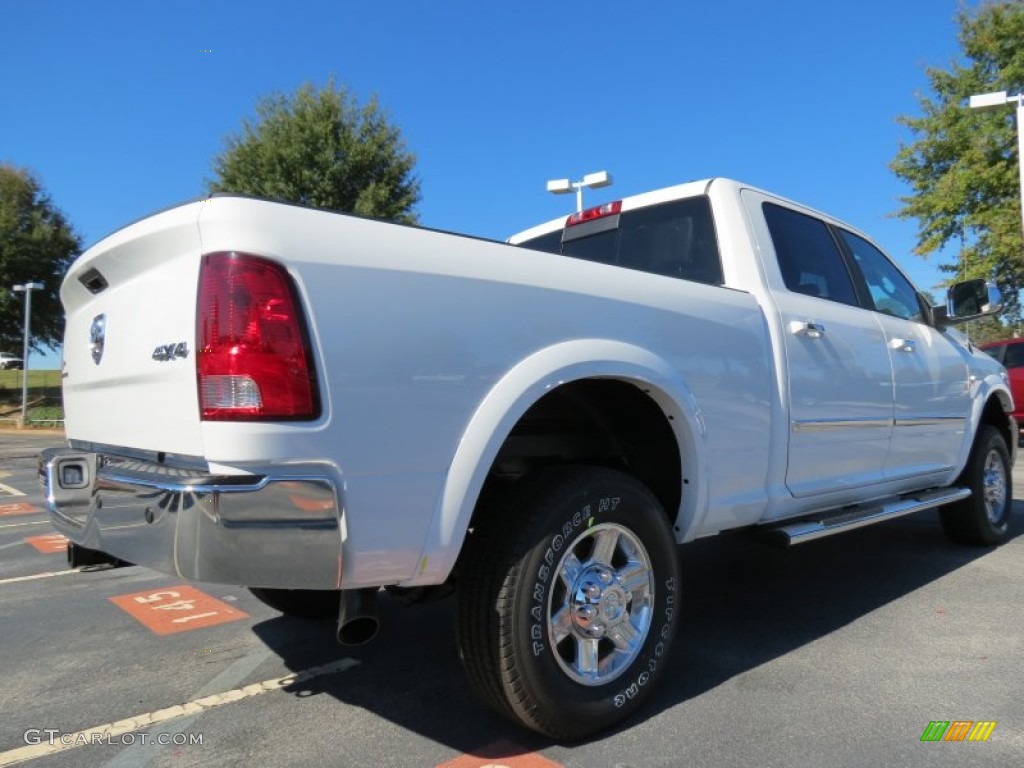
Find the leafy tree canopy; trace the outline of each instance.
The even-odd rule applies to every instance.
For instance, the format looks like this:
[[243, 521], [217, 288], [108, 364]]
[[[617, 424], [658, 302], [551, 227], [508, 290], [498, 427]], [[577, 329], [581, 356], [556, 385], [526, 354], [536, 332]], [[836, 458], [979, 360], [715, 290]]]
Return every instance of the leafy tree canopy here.
[[258, 101], [255, 121], [244, 120], [241, 133], [227, 135], [224, 150], [212, 160], [217, 178], [207, 184], [209, 191], [242, 193], [414, 224], [417, 219], [412, 209], [420, 198], [419, 181], [413, 174], [415, 156], [407, 150], [398, 128], [391, 125], [374, 96], [362, 107], [345, 87], [336, 87], [332, 78], [322, 90], [306, 82], [292, 95], [273, 94]]
[[24, 293], [15, 293], [10, 290], [12, 286], [29, 282], [42, 282], [45, 288], [33, 292], [31, 318], [32, 345], [33, 349], [60, 344], [63, 335], [64, 315], [58, 292], [63, 277], [74, 258], [82, 249], [81, 240], [61, 212], [53, 204], [34, 175], [28, 171], [9, 164], [0, 164], [0, 348], [21, 356], [24, 328]]
[[958, 325], [957, 329], [966, 335], [974, 344], [979, 345], [989, 342], [1005, 340], [1013, 335], [997, 317], [986, 317], [978, 320], [970, 321], [962, 325]]
[[1019, 163], [1014, 109], [1008, 106], [993, 110], [970, 109], [967, 102], [970, 95], [1004, 90], [1015, 93], [1024, 86], [1024, 1], [1002, 0], [959, 11], [959, 42], [966, 61], [952, 63], [949, 69], [928, 68], [927, 73], [933, 94], [920, 96], [921, 115], [898, 118], [916, 136], [914, 142], [902, 146], [890, 166], [896, 175], [910, 186], [914, 193], [902, 198], [898, 217], [918, 221], [917, 254], [924, 257], [937, 254], [949, 244], [960, 248], [957, 262], [938, 265], [954, 279], [973, 277], [995, 278], [1005, 294], [1007, 319], [1019, 322], [1021, 310], [1017, 293], [1024, 283], [1024, 270]]

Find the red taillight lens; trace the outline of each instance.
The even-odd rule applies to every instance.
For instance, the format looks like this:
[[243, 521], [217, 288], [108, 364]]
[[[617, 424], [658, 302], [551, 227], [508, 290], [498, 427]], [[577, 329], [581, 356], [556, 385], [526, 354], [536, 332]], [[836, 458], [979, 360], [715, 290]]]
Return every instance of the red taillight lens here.
[[615, 201], [591, 208], [572, 214], [567, 218], [565, 226], [568, 227], [596, 219], [621, 213], [621, 201]]
[[308, 336], [293, 282], [283, 266], [262, 258], [238, 253], [214, 253], [203, 257], [199, 279], [197, 329], [197, 373], [201, 415], [204, 420], [229, 420], [240, 421], [313, 419], [319, 415], [319, 401]]

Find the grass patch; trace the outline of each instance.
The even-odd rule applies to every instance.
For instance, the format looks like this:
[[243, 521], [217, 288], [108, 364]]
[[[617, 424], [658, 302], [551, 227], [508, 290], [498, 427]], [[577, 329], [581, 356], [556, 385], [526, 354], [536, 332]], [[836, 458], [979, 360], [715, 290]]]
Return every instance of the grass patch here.
[[56, 405], [51, 406], [44, 406], [30, 407], [27, 412], [27, 422], [30, 426], [35, 423], [42, 422], [44, 426], [53, 426], [55, 422], [62, 422], [64, 418], [64, 414], [62, 406]]
[[[29, 370], [28, 375], [28, 404], [26, 426], [32, 426], [35, 421], [39, 427], [51, 427], [64, 419], [61, 394], [62, 375], [60, 370]], [[0, 421], [20, 420], [23, 380], [24, 372], [19, 370], [0, 370]]]
[[[29, 370], [28, 375], [28, 384], [30, 389], [37, 388], [59, 388], [61, 384], [61, 370]], [[23, 385], [23, 371], [17, 370], [0, 370], [0, 390], [15, 390], [20, 391]]]

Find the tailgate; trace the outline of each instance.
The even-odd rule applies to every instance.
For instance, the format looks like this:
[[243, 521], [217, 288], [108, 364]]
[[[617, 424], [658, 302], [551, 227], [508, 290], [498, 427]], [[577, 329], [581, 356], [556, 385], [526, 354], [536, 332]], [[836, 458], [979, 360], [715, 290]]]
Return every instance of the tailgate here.
[[202, 452], [195, 365], [195, 325], [197, 286], [201, 249], [197, 220], [202, 203], [194, 202], [156, 214], [114, 233], [88, 250], [73, 264], [60, 290], [67, 317], [63, 351], [64, 364], [63, 383], [67, 438], [112, 446], [201, 457]]

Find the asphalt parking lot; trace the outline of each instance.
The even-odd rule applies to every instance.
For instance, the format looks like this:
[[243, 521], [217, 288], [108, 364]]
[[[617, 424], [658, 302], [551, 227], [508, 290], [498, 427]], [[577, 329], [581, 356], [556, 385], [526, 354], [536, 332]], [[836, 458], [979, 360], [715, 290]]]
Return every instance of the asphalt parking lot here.
[[[404, 607], [383, 596], [381, 635], [367, 647], [343, 648], [333, 640], [333, 624], [284, 618], [236, 586], [192, 584], [139, 567], [68, 571], [62, 545], [46, 520], [36, 479], [35, 452], [62, 439], [54, 433], [0, 433], [0, 766], [157, 766], [262, 765], [639, 768], [662, 766], [1008, 766], [1024, 764], [1024, 507], [1024, 468], [1017, 470], [1012, 540], [998, 549], [971, 549], [947, 544], [933, 512], [917, 515], [783, 551], [737, 536], [703, 540], [684, 548], [685, 599], [682, 632], [667, 678], [649, 707], [620, 728], [586, 743], [567, 745], [541, 739], [493, 715], [475, 701], [458, 665], [453, 636], [453, 601]], [[995, 722], [988, 741], [924, 742], [920, 739], [931, 721]]]

